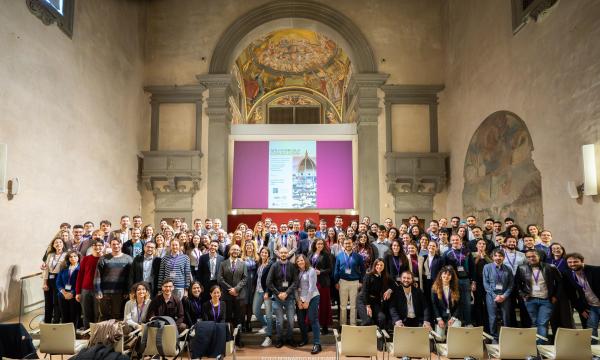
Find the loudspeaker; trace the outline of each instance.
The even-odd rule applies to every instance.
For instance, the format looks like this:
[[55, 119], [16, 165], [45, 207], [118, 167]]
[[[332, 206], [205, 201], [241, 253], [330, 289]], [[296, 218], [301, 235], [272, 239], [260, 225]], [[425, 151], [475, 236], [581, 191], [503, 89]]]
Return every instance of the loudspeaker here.
[[569, 195], [572, 199], [578, 199], [580, 196], [579, 192], [576, 185], [574, 181], [568, 181], [567, 184], [567, 191]]

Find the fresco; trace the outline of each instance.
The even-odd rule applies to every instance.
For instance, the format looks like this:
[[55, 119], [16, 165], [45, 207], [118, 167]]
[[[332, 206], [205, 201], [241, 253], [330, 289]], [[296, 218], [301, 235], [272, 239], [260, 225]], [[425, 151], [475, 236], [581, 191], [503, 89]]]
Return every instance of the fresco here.
[[242, 91], [244, 95], [245, 109], [249, 123], [256, 114], [250, 114], [254, 105], [259, 103], [263, 96], [276, 89], [287, 87], [299, 87], [308, 88], [318, 92], [331, 101], [338, 114], [342, 113], [344, 95], [349, 77], [350, 71], [350, 60], [341, 48], [334, 42], [323, 35], [310, 30], [302, 29], [285, 29], [270, 33], [252, 42], [237, 58], [234, 73], [239, 79]]
[[543, 221], [543, 214], [541, 188], [541, 176], [532, 159], [533, 144], [525, 123], [515, 115], [509, 112], [501, 111], [493, 114], [486, 118], [473, 135], [466, 154], [464, 169], [463, 207], [465, 216], [473, 214], [479, 219], [492, 218], [502, 220], [506, 217], [511, 217], [521, 224], [535, 223], [541, 225]]

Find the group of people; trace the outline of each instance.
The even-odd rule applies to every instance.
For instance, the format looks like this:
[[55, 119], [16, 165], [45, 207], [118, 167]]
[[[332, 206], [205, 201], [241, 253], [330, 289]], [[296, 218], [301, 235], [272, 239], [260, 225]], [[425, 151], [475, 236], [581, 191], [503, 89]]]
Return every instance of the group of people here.
[[[553, 241], [551, 232], [532, 223], [523, 230], [508, 217], [502, 222], [487, 218], [480, 226], [475, 217], [432, 220], [427, 227], [415, 215], [396, 228], [390, 218], [379, 225], [367, 217], [345, 225], [342, 217], [336, 217], [332, 227], [324, 220], [293, 220], [277, 225], [268, 217], [251, 226], [241, 223], [231, 234], [223, 230], [219, 219], [194, 220], [192, 228], [176, 217], [170, 224], [162, 220], [157, 230], [151, 225], [144, 225], [140, 216], [121, 216], [118, 230], [112, 230], [110, 221], [102, 220], [98, 229], [90, 222], [72, 227], [64, 222], [44, 253], [42, 264], [45, 300], [44, 322], [71, 322], [78, 328], [88, 328], [90, 323], [111, 319], [123, 320], [133, 329], [155, 316], [171, 316], [181, 330], [203, 321], [225, 322], [251, 333], [253, 315], [261, 325], [257, 332], [265, 336], [262, 346], [304, 346], [309, 342], [308, 333], [312, 331], [313, 355], [321, 351], [320, 334], [326, 334], [333, 325], [334, 309], [341, 324], [375, 325], [390, 329], [396, 326], [429, 326], [442, 336], [448, 326], [484, 326], [489, 333], [497, 337], [499, 326], [537, 327], [538, 334], [547, 339], [549, 326], [574, 328], [573, 307], [578, 311], [583, 327], [592, 327], [595, 337], [600, 317], [600, 267], [584, 264], [584, 257], [578, 253], [567, 254], [562, 244]], [[301, 343], [295, 343], [292, 337], [295, 318], [302, 334]], [[244, 345], [239, 336], [237, 346]]]

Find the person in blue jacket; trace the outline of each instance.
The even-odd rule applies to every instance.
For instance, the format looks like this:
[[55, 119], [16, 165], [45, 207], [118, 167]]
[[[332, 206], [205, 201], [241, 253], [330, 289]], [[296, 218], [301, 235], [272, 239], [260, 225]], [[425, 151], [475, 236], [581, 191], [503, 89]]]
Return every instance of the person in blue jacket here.
[[65, 258], [65, 263], [58, 275], [56, 281], [59, 303], [61, 310], [61, 323], [73, 323], [75, 328], [78, 329], [80, 324], [81, 304], [75, 300], [75, 294], [76, 282], [79, 269], [80, 254], [76, 251], [70, 250]]

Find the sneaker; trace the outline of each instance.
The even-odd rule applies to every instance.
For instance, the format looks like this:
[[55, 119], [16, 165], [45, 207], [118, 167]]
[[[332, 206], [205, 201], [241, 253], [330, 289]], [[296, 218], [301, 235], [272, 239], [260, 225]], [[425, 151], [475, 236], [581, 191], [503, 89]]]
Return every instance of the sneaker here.
[[265, 337], [265, 338], [262, 344], [260, 345], [263, 347], [268, 347], [272, 345], [272, 341], [270, 337]]
[[266, 334], [266, 327], [261, 327], [263, 328], [259, 329], [257, 333], [260, 334], [264, 334], [262, 335]]

